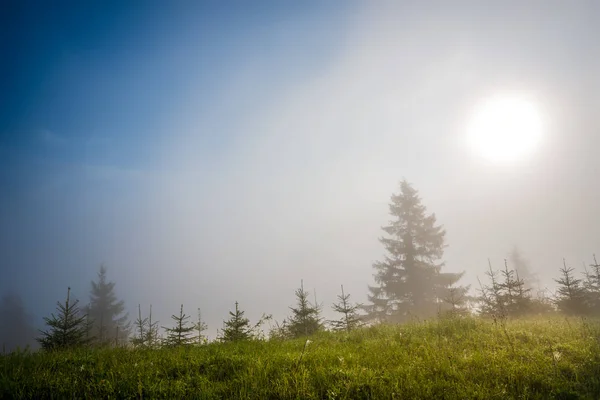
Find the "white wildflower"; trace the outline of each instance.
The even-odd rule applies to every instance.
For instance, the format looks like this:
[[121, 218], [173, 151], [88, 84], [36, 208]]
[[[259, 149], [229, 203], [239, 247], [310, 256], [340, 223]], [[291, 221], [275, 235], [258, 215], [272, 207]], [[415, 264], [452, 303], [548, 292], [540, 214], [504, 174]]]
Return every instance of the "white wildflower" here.
[[553, 357], [555, 362], [559, 361], [562, 355], [559, 351], [554, 351], [553, 353]]

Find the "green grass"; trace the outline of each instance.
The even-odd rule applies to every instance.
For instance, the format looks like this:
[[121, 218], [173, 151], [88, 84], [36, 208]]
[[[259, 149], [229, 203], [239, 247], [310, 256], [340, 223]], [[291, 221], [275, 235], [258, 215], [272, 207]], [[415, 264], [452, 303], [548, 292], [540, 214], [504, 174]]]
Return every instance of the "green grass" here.
[[351, 333], [324, 333], [312, 336], [304, 354], [305, 340], [221, 344], [216, 343], [200, 347], [152, 350], [108, 349], [87, 349], [50, 353], [15, 353], [0, 357], [0, 398], [188, 398], [211, 399], [234, 398], [273, 399], [547, 399], [600, 399], [600, 323], [576, 319], [547, 318], [509, 321], [504, 324], [478, 319], [452, 319], [397, 326], [381, 326], [361, 329]]

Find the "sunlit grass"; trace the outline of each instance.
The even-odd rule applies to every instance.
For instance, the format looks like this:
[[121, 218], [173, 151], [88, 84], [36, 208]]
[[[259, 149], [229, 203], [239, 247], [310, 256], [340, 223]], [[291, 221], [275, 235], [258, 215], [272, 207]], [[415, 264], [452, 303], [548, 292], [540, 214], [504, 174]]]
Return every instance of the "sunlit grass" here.
[[304, 339], [285, 341], [229, 343], [216, 343], [200, 347], [152, 350], [104, 349], [46, 353], [19, 353], [3, 356], [0, 365], [0, 398], [136, 398], [183, 398], [330, 399], [385, 398], [462, 399], [467, 398], [494, 399], [598, 398], [600, 391], [600, 323], [578, 319], [534, 319], [500, 322], [468, 318], [424, 322], [401, 326], [381, 326], [360, 329], [350, 333], [323, 333], [310, 337], [309, 346]]

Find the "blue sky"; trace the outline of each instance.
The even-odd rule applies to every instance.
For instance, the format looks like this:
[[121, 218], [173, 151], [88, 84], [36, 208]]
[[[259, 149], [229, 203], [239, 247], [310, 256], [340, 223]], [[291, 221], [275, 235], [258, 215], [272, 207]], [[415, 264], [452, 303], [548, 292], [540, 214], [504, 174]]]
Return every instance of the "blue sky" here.
[[[301, 278], [328, 304], [334, 301], [340, 283], [362, 301], [372, 274], [371, 263], [384, 254], [377, 240], [386, 221], [388, 199], [403, 176], [412, 182], [448, 232], [447, 268], [467, 272], [467, 284], [486, 268], [488, 256], [500, 262], [513, 245], [519, 245], [547, 285], [565, 257], [579, 265], [597, 250], [599, 189], [595, 183], [597, 162], [600, 52], [597, 44], [599, 7], [595, 1], [551, 2], [388, 2], [271, 2], [244, 2], [85, 2], [11, 2], [2, 14], [0, 81], [0, 240], [0, 292], [18, 291], [38, 320], [50, 312], [69, 284], [83, 301], [100, 263], [104, 262], [129, 308], [152, 303], [163, 324], [182, 302], [192, 310], [202, 306], [211, 328], [217, 329], [236, 299], [254, 320], [264, 311], [283, 319]], [[542, 147], [533, 157], [515, 165], [491, 166], [468, 153], [462, 141], [466, 117], [481, 98], [506, 90], [534, 97], [545, 115], [546, 129]]]

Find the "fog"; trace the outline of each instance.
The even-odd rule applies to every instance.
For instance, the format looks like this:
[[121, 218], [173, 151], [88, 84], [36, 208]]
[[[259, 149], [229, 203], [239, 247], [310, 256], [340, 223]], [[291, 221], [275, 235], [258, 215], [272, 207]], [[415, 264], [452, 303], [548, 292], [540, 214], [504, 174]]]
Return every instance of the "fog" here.
[[[29, 25], [6, 27], [8, 42], [1, 44], [9, 66], [3, 77], [5, 111], [0, 113], [0, 243], [1, 293], [18, 292], [38, 324], [64, 296], [68, 285], [84, 304], [101, 262], [131, 314], [152, 304], [156, 319], [166, 327], [181, 303], [191, 315], [200, 307], [213, 338], [237, 300], [252, 322], [267, 312], [280, 321], [288, 315], [301, 279], [322, 305], [328, 319], [341, 283], [355, 301], [366, 301], [367, 285], [372, 283], [373, 263], [385, 254], [378, 240], [388, 219], [388, 201], [404, 177], [415, 186], [427, 207], [447, 229], [446, 271], [466, 272], [461, 284], [474, 284], [487, 268], [487, 258], [500, 268], [512, 247], [518, 246], [540, 279], [540, 287], [551, 287], [564, 258], [576, 268], [599, 251], [600, 188], [596, 174], [599, 169], [600, 46], [599, 5], [594, 1], [550, 2], [485, 2], [361, 4], [288, 6], [199, 7], [188, 10], [104, 10], [89, 28], [75, 23], [82, 9], [42, 17], [26, 6], [16, 7], [6, 16], [31, 21]], [[518, 93], [534, 98], [543, 118], [543, 138], [533, 154], [509, 164], [493, 164], [470, 152], [464, 136], [468, 119], [479, 101], [497, 93]]]

